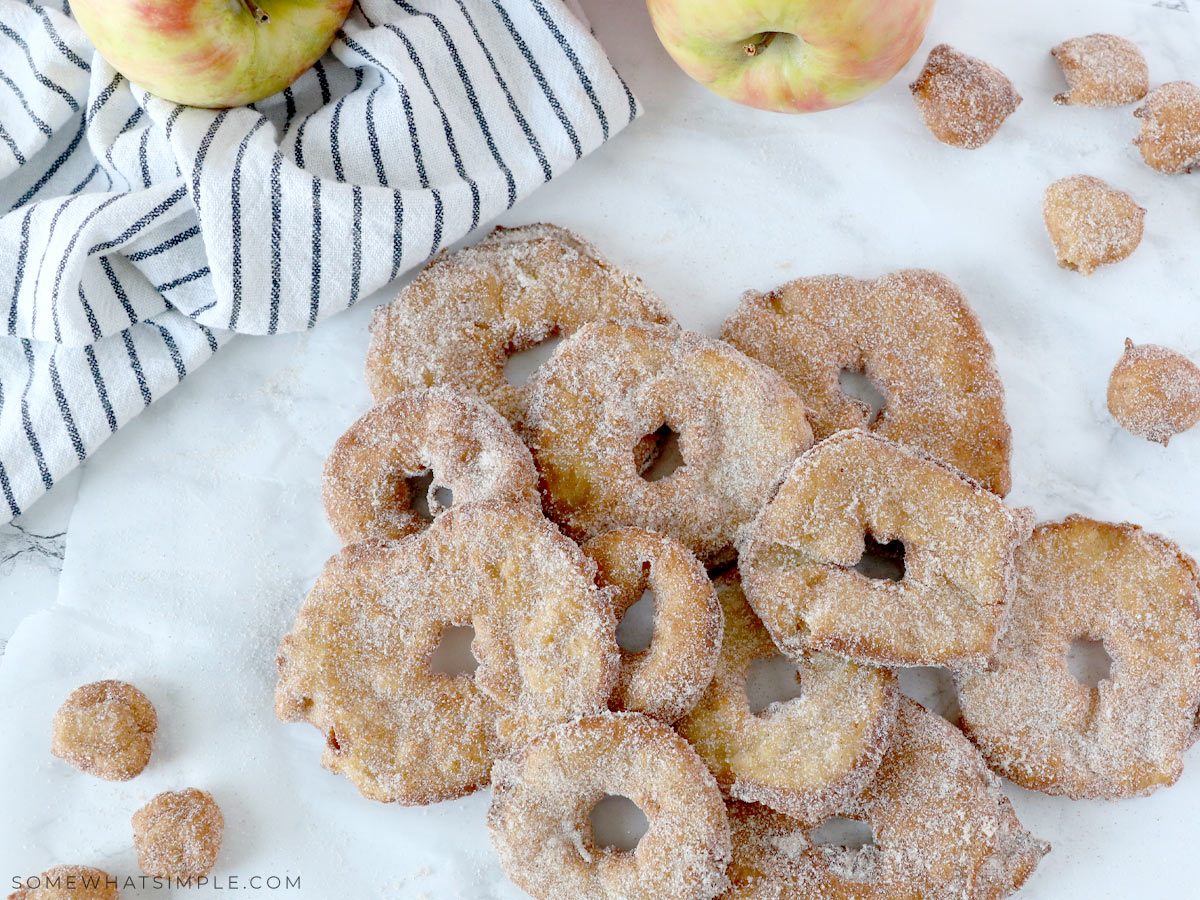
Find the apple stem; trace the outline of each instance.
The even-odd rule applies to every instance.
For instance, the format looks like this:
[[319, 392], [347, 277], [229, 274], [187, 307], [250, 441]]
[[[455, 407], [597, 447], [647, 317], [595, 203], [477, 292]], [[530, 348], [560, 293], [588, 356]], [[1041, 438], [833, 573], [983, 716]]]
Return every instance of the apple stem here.
[[253, 0], [241, 0], [252, 14], [258, 24], [267, 24], [270, 20], [270, 16], [253, 2]]
[[759, 35], [744, 46], [745, 53], [749, 56], [756, 56], [765, 50], [777, 36], [778, 32], [766, 32]]

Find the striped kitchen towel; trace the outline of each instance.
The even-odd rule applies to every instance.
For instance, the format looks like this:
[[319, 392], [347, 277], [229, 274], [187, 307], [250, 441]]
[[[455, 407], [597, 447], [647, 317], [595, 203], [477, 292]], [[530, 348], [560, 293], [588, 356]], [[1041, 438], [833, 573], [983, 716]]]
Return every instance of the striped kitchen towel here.
[[639, 106], [586, 27], [563, 0], [359, 0], [328, 54], [288, 90], [250, 107], [210, 112], [161, 101], [122, 77], [91, 49], [63, 0], [61, 10], [16, 0], [0, 0], [0, 317], [0, 522], [17, 515], [112, 434], [240, 332], [263, 334], [306, 329], [381, 287], [548, 181], [632, 121]]

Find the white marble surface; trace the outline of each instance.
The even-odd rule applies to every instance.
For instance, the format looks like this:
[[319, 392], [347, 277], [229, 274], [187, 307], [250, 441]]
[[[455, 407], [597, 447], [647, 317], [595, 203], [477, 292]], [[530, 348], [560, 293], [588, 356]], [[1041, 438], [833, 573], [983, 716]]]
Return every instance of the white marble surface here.
[[[1200, 360], [1200, 175], [1168, 179], [1145, 168], [1130, 142], [1137, 130], [1130, 111], [1056, 108], [1049, 99], [1062, 85], [1047, 49], [1066, 37], [1106, 29], [1137, 39], [1150, 60], [1152, 82], [1200, 77], [1200, 18], [1177, 0], [941, 0], [925, 45], [901, 76], [874, 96], [845, 110], [809, 117], [772, 116], [722, 102], [681, 76], [657, 44], [639, 0], [583, 0], [603, 42], [648, 109], [644, 120], [505, 217], [506, 224], [547, 219], [578, 229], [658, 289], [686, 326], [712, 333], [746, 287], [765, 289], [794, 276], [836, 271], [866, 276], [905, 266], [940, 268], [965, 288], [995, 345], [1014, 431], [1014, 503], [1034, 505], [1044, 519], [1075, 512], [1144, 524], [1200, 555], [1200, 430], [1178, 437], [1166, 451], [1117, 429], [1104, 408], [1104, 384], [1125, 338], [1169, 344]], [[300, 873], [303, 896], [516, 898], [488, 851], [482, 820], [487, 794], [420, 811], [374, 805], [317, 766], [320, 737], [307, 726], [277, 724], [271, 714], [274, 648], [335, 541], [322, 521], [316, 482], [327, 447], [369, 403], [361, 374], [368, 303], [309, 334], [239, 340], [122, 432], [23, 518], [0, 533], [0, 715], [0, 881], [65, 861], [92, 864], [123, 875], [137, 873], [129, 838], [128, 815], [156, 791], [193, 784], [215, 792], [229, 825], [220, 874]], [[1150, 798], [1112, 804], [1074, 803], [1010, 789], [1022, 821], [1056, 846], [1022, 894], [1031, 898], [1186, 897], [1196, 890], [1187, 861], [1199, 837], [1200, 763], [1195, 753], [1181, 783]], [[153, 697], [161, 716], [160, 746], [146, 774], [122, 786], [90, 780], [48, 757], [50, 715], [71, 687], [103, 676], [131, 679]], [[1026, 101], [991, 144], [973, 153], [940, 146], [921, 128], [905, 88], [931, 46], [944, 40], [997, 64], [1015, 80]], [[1050, 180], [1080, 171], [1127, 189], [1148, 211], [1144, 244], [1128, 261], [1087, 278], [1057, 268], [1040, 221], [1040, 194]], [[931, 678], [905, 679], [939, 710], [952, 702]]]
[[22, 516], [0, 527], [0, 657], [10, 635], [25, 616], [50, 606], [54, 602], [65, 553], [66, 530], [75, 500], [82, 471], [72, 473]]

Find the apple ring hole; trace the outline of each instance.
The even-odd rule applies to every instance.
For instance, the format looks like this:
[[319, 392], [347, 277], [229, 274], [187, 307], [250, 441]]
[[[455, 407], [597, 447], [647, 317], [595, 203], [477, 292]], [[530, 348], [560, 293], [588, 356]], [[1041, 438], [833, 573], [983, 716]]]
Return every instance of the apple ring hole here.
[[641, 469], [640, 475], [645, 481], [653, 482], [668, 478], [687, 464], [683, 454], [680, 435], [668, 424], [664, 424], [646, 435], [638, 443], [636, 453], [649, 444], [656, 448], [655, 453], [648, 465]]
[[892, 540], [881, 544], [869, 531], [864, 537], [864, 550], [862, 556], [854, 566], [854, 570], [868, 579], [879, 580], [901, 581], [905, 573], [905, 547], [901, 540]]
[[1106, 649], [1102, 640], [1095, 640], [1085, 636], [1080, 636], [1073, 641], [1067, 651], [1067, 667], [1069, 672], [1080, 684], [1093, 689], [1097, 688], [1101, 682], [1110, 678], [1111, 674], [1112, 658]]
[[653, 639], [654, 623], [656, 612], [655, 597], [652, 590], [647, 589], [637, 601], [624, 613], [616, 631], [616, 642], [624, 654], [636, 654], [648, 649]]
[[475, 635], [474, 629], [470, 626], [447, 625], [443, 628], [436, 648], [430, 658], [430, 668], [433, 673], [453, 677], [464, 674], [472, 677], [479, 664], [478, 659], [474, 656], [472, 646]]
[[413, 512], [425, 522], [430, 523], [441, 513], [453, 505], [453, 493], [451, 489], [434, 481], [434, 473], [427, 469], [416, 475], [407, 477], [405, 481]]
[[641, 838], [648, 829], [648, 820], [645, 814], [637, 804], [627, 797], [620, 795], [606, 795], [593, 806], [588, 816], [594, 843], [597, 847], [622, 852], [631, 852], [636, 848]]
[[900, 692], [956, 726], [961, 716], [957, 688], [952, 674], [946, 669], [934, 666], [916, 666], [897, 669]]
[[766, 717], [770, 715], [774, 706], [785, 703], [801, 696], [802, 690], [799, 673], [794, 662], [781, 654], [777, 653], [752, 661], [747, 671], [745, 690], [751, 713], [758, 716]]
[[809, 831], [808, 837], [811, 843], [836, 847], [849, 851], [858, 851], [875, 844], [873, 830], [869, 823], [840, 816], [830, 816]]
[[430, 509], [429, 498], [429, 491], [433, 481], [433, 474], [431, 470], [425, 470], [419, 474], [405, 479], [410, 498], [410, 502], [413, 512], [426, 522], [432, 522], [435, 517], [434, 512]]
[[860, 401], [868, 407], [869, 411], [865, 426], [873, 425], [881, 416], [887, 401], [886, 392], [860, 369], [844, 368], [838, 373], [838, 382], [840, 390], [845, 396]]
[[504, 366], [504, 376], [510, 385], [520, 387], [527, 384], [535, 371], [553, 355], [562, 338], [556, 334], [552, 334], [544, 340], [510, 352]]

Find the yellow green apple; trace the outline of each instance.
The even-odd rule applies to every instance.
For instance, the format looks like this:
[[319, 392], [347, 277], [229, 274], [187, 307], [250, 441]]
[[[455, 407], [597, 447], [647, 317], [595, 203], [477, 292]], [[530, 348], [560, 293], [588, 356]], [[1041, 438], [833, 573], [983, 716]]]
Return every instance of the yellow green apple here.
[[72, 13], [97, 50], [117, 71], [159, 97], [183, 104], [213, 108], [243, 105], [269, 96], [288, 86], [324, 54], [349, 12], [354, 0], [71, 0]]
[[875, 90], [895, 75], [914, 54], [923, 38], [935, 0], [648, 0], [648, 7], [655, 30], [667, 51], [687, 74], [721, 96], [753, 107], [782, 112], [812, 112], [845, 105]]

